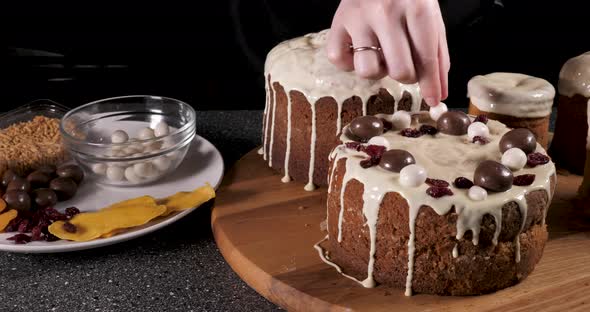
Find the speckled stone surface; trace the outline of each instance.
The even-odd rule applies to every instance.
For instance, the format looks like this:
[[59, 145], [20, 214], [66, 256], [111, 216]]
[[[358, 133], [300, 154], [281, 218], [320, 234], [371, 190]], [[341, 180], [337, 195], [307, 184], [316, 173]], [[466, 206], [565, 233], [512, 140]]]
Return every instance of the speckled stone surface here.
[[[116, 245], [85, 251], [60, 254], [23, 255], [0, 252], [0, 312], [20, 311], [269, 311], [277, 311], [278, 307], [264, 299], [242, 281], [225, 262], [214, 241], [210, 225], [210, 207], [203, 207], [173, 225], [143, 237]], [[259, 145], [261, 128], [261, 111], [238, 111], [228, 112], [210, 111], [198, 113], [197, 133], [214, 143], [222, 153], [227, 169], [244, 154]]]

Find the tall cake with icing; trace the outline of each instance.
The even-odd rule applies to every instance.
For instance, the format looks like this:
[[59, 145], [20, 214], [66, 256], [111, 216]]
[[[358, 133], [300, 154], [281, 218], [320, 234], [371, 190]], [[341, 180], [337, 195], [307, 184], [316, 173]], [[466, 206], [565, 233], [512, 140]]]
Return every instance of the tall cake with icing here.
[[387, 77], [380, 80], [368, 80], [360, 78], [353, 72], [343, 72], [330, 63], [323, 48], [326, 43], [327, 30], [283, 42], [270, 51], [265, 63], [266, 103], [263, 119], [263, 146], [260, 152], [271, 167], [283, 174], [283, 181], [287, 182], [292, 179], [306, 183], [305, 190], [313, 190], [316, 186], [327, 185], [328, 156], [333, 147], [339, 144], [339, 136], [343, 126], [357, 116], [380, 113], [392, 113], [397, 110], [416, 111], [427, 108], [420, 95], [418, 85], [404, 85]]
[[555, 128], [554, 137], [549, 151], [551, 156], [559, 167], [563, 167], [571, 172], [578, 174], [583, 174], [586, 159], [588, 129], [588, 113], [590, 94], [590, 52], [586, 53], [570, 59], [564, 64], [559, 74], [557, 107], [558, 111]]
[[529, 274], [541, 257], [547, 237], [545, 218], [555, 187], [555, 166], [530, 130], [522, 128], [511, 130], [501, 123], [482, 116], [474, 118], [460, 112], [444, 111], [444, 107], [435, 107], [428, 113], [413, 114], [411, 124], [402, 124], [389, 129], [383, 124], [392, 116], [384, 115], [359, 117], [344, 129], [341, 139], [344, 143], [336, 147], [330, 155], [330, 173], [327, 203], [327, 237], [316, 245], [322, 259], [345, 276], [368, 288], [381, 284], [404, 288], [407, 295], [422, 293], [449, 295], [474, 295], [492, 292], [516, 284]]
[[541, 145], [547, 148], [550, 117], [556, 90], [549, 82], [543, 79], [523, 74], [498, 72], [485, 75], [479, 75], [472, 78], [468, 83], [468, 92], [470, 100], [469, 113], [473, 115], [487, 114], [490, 119], [497, 120], [512, 128], [526, 128], [532, 131]]

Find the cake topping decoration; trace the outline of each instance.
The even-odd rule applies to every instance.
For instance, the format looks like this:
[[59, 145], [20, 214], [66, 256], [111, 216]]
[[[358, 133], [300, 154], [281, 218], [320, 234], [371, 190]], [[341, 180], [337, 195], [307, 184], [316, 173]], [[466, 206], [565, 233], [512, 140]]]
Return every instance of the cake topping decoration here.
[[474, 122], [480, 122], [486, 124], [487, 124], [488, 120], [488, 116], [485, 114], [481, 114], [477, 116], [474, 120]]
[[406, 128], [400, 131], [400, 135], [401, 135], [405, 137], [417, 138], [423, 135], [424, 134], [420, 131], [416, 129], [410, 128]]
[[526, 154], [529, 154], [535, 151], [537, 143], [536, 139], [533, 133], [529, 130], [525, 128], [518, 128], [510, 131], [503, 135], [499, 143], [500, 152], [504, 153], [509, 149], [514, 147], [519, 148]]
[[465, 177], [459, 177], [455, 179], [454, 183], [453, 183], [456, 188], [463, 189], [468, 189], [472, 187], [474, 185], [472, 181]]
[[531, 185], [534, 182], [535, 178], [535, 174], [525, 174], [521, 175], [514, 177], [513, 184], [517, 186], [527, 186]]
[[526, 165], [527, 161], [527, 155], [519, 148], [514, 147], [509, 149], [504, 152], [501, 158], [501, 163], [513, 171], [517, 171], [521, 169]]
[[359, 150], [365, 153], [370, 157], [364, 160], [359, 164], [364, 168], [368, 168], [376, 165], [379, 164], [382, 156], [385, 151], [385, 147], [384, 146], [374, 145], [370, 145], [366, 146], [362, 146]]
[[395, 112], [391, 117], [391, 122], [393, 126], [393, 129], [398, 129], [398, 130], [402, 129], [409, 128], [411, 124], [411, 116], [408, 112], [402, 110]]
[[480, 136], [475, 136], [472, 141], [472, 143], [477, 144], [484, 145], [490, 142], [489, 141], [487, 138]]
[[471, 123], [468, 128], [467, 133], [469, 140], [473, 141], [473, 139], [477, 136], [486, 138], [490, 136], [489, 128], [484, 123], [477, 121], [472, 123]]
[[395, 172], [399, 172], [405, 167], [412, 164], [415, 164], [416, 162], [412, 154], [405, 150], [397, 149], [393, 149], [383, 153], [381, 157], [379, 165], [383, 168], [390, 171]]
[[381, 136], [376, 136], [372, 138], [367, 142], [370, 145], [377, 145], [385, 147], [386, 150], [390, 148], [390, 144], [388, 140], [385, 137]]
[[401, 169], [400, 173], [399, 182], [402, 186], [409, 187], [415, 187], [419, 186], [423, 184], [427, 178], [427, 173], [424, 168], [420, 166], [415, 164], [411, 164]]
[[439, 131], [445, 134], [452, 135], [465, 135], [471, 122], [470, 118], [464, 113], [459, 111], [450, 111], [443, 113], [437, 121], [437, 127]]
[[383, 134], [384, 129], [382, 119], [372, 116], [362, 116], [356, 118], [351, 122], [350, 126], [350, 130], [353, 135], [359, 138], [362, 142], [366, 142], [373, 137]]
[[422, 134], [435, 135], [438, 133], [438, 129], [436, 127], [429, 125], [422, 125], [419, 129], [419, 130]]
[[498, 192], [508, 191], [512, 186], [513, 180], [513, 174], [507, 167], [495, 161], [487, 160], [480, 163], [476, 169], [474, 175], [474, 184], [491, 191]]
[[486, 190], [479, 186], [475, 185], [471, 187], [470, 187], [468, 191], [468, 194], [469, 198], [475, 201], [481, 201], [486, 199], [488, 194]]
[[439, 198], [445, 196], [450, 196], [454, 195], [451, 189], [446, 187], [442, 187], [432, 186], [426, 190], [426, 193], [430, 196], [434, 198]]
[[435, 106], [430, 108], [429, 113], [430, 116], [432, 120], [436, 121], [440, 118], [442, 114], [446, 113], [448, 110], [448, 108], [446, 104], [441, 102], [439, 105]]
[[449, 183], [443, 180], [437, 179], [427, 178], [425, 181], [425, 183], [431, 186], [438, 187], [449, 187]]
[[394, 126], [392, 122], [389, 121], [384, 118], [380, 118], [383, 124], [383, 128], [384, 132], [388, 131], [393, 129]]
[[531, 167], [535, 167], [539, 165], [547, 164], [550, 160], [551, 159], [547, 156], [543, 154], [539, 153], [535, 152], [537, 153], [532, 153], [527, 156], [527, 165]]

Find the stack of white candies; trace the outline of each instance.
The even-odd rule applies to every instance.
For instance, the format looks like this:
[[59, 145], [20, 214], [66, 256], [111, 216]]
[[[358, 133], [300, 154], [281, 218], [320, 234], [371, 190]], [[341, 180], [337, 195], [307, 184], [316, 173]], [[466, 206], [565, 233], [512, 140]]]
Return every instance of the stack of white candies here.
[[[170, 155], [164, 155], [150, 160], [138, 162], [132, 164], [126, 163], [99, 163], [92, 165], [92, 170], [95, 174], [107, 176], [105, 177], [111, 181], [116, 182], [128, 181], [134, 184], [156, 179], [164, 174], [170, 167], [174, 156], [171, 152]], [[105, 156], [112, 157], [128, 157], [132, 158], [137, 157], [163, 149], [169, 148], [171, 144], [167, 140], [163, 144], [160, 142], [140, 143], [140, 142], [124, 147], [113, 147], [109, 154]], [[111, 138], [112, 143], [119, 144], [141, 140], [149, 140], [159, 137], [163, 137], [169, 134], [170, 128], [166, 122], [160, 121], [153, 129], [148, 127], [144, 128], [139, 131], [137, 139], [130, 139], [128, 133], [122, 130], [117, 130], [112, 133]]]

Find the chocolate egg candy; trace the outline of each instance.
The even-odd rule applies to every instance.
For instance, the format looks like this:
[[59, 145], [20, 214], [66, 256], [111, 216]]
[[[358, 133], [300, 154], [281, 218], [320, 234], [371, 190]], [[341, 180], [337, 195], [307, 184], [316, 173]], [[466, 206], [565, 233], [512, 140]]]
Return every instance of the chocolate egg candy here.
[[487, 190], [497, 192], [501, 192], [509, 190], [512, 186], [513, 180], [513, 175], [510, 169], [498, 162], [489, 160], [487, 160], [480, 163], [476, 169], [474, 175], [474, 184], [484, 188]]
[[361, 116], [363, 117], [358, 117], [353, 120], [350, 125], [350, 129], [351, 133], [361, 141], [366, 142], [373, 137], [383, 134], [384, 129], [383, 127], [383, 123], [381, 119], [373, 116]]
[[79, 167], [75, 165], [63, 165], [65, 166], [60, 166], [56, 171], [57, 175], [60, 177], [65, 178], [69, 178], [71, 179], [78, 184], [82, 181], [84, 177], [84, 173], [82, 169]]
[[535, 151], [537, 143], [535, 135], [529, 130], [525, 128], [518, 128], [510, 131], [504, 134], [501, 139], [499, 143], [499, 147], [501, 152], [503, 153], [511, 148], [520, 148], [525, 154], [529, 154]]
[[31, 200], [29, 195], [23, 191], [13, 190], [5, 193], [3, 198], [7, 205], [8, 209], [15, 209], [19, 211], [29, 211], [31, 208]]
[[50, 176], [54, 176], [56, 171], [56, 167], [53, 165], [43, 165], [39, 167], [38, 167], [36, 171], [40, 171], [49, 175]]
[[15, 179], [18, 178], [18, 175], [13, 171], [9, 169], [5, 171], [2, 177], [1, 183], [2, 187], [6, 188], [10, 182], [11, 182]]
[[393, 172], [399, 172], [405, 167], [411, 164], [415, 164], [415, 160], [412, 154], [404, 150], [396, 149], [392, 149], [384, 152], [379, 163], [380, 167]]
[[55, 192], [57, 196], [59, 201], [64, 201], [69, 199], [73, 197], [77, 190], [77, 184], [72, 179], [59, 177], [60, 178], [53, 179], [50, 183], [49, 188]]
[[51, 176], [43, 171], [37, 170], [29, 174], [26, 179], [30, 183], [33, 188], [38, 188], [47, 187], [48, 185], [51, 180]]
[[447, 111], [440, 116], [437, 121], [437, 127], [439, 131], [445, 134], [452, 135], [463, 135], [467, 134], [469, 125], [471, 124], [470, 118], [464, 113], [460, 111]]
[[22, 178], [18, 177], [9, 183], [6, 189], [7, 192], [15, 190], [19, 191], [23, 191], [28, 193], [31, 189], [31, 184], [26, 180]]
[[54, 206], [58, 201], [57, 194], [52, 190], [48, 188], [41, 188], [33, 191], [32, 196], [37, 207], [43, 207], [41, 208]]

